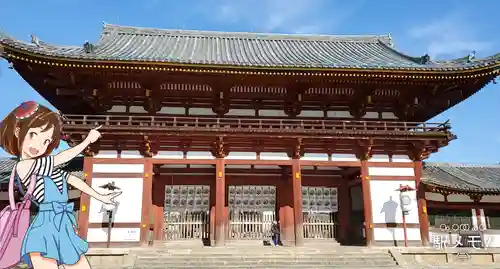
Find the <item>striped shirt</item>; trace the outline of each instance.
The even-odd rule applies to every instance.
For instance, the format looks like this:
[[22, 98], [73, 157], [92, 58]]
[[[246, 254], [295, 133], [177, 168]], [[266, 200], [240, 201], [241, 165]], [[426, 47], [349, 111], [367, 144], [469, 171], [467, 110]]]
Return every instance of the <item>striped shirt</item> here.
[[29, 180], [31, 177], [31, 175], [36, 175], [36, 182], [33, 194], [33, 196], [36, 202], [41, 203], [45, 200], [45, 190], [44, 177], [50, 177], [57, 187], [60, 192], [64, 191], [63, 190], [63, 180], [67, 180], [69, 176], [69, 172], [54, 167], [54, 156], [46, 156], [44, 157], [37, 158], [27, 174], [26, 178], [20, 179], [25, 191], [26, 191], [29, 184]]

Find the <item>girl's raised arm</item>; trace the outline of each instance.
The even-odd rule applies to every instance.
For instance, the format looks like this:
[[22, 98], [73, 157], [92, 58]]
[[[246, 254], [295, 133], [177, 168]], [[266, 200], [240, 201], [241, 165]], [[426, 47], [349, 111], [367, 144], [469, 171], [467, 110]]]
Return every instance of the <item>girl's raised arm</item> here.
[[79, 144], [74, 147], [73, 147], [61, 152], [54, 156], [54, 166], [58, 166], [59, 165], [67, 162], [71, 160], [77, 156], [82, 152], [91, 144], [95, 142], [99, 139], [101, 135], [99, 131], [98, 130], [103, 126], [99, 126], [96, 128], [91, 130], [85, 139]]

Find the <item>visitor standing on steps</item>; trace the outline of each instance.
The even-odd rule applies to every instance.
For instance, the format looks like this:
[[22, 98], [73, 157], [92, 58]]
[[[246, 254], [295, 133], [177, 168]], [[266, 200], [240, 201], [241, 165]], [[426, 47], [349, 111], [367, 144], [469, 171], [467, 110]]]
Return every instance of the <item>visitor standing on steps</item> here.
[[280, 238], [279, 234], [279, 229], [278, 222], [274, 221], [273, 222], [271, 228], [271, 235], [273, 243], [274, 246], [278, 246], [279, 242], [279, 238]]

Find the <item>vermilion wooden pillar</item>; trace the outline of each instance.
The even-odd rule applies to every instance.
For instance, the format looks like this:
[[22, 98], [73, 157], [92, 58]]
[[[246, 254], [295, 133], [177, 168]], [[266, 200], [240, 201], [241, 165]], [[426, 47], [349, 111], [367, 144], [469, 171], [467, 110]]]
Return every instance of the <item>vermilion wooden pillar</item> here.
[[165, 182], [160, 181], [159, 175], [154, 175], [153, 178], [153, 198], [152, 196], [153, 204], [152, 211], [154, 224], [153, 225], [153, 240], [164, 240], [164, 213], [165, 191]]
[[215, 225], [214, 229], [215, 235], [215, 246], [221, 246], [225, 244], [225, 225], [226, 221], [225, 219], [227, 215], [225, 207], [226, 190], [225, 183], [225, 166], [224, 159], [220, 158], [216, 158], [216, 180], [215, 187], [216, 191], [215, 204]]
[[373, 233], [373, 224], [372, 211], [371, 194], [369, 178], [368, 173], [368, 166], [366, 160], [362, 160], [361, 163], [360, 172], [362, 192], [363, 201], [364, 209], [364, 223], [365, 229], [366, 245], [370, 247], [373, 243], [374, 238]]
[[343, 177], [338, 191], [339, 199], [338, 213], [339, 215], [338, 221], [339, 221], [339, 230], [340, 243], [344, 243], [348, 241], [350, 221], [351, 207], [351, 200], [350, 189], [348, 185], [348, 177]]
[[277, 202], [279, 210], [280, 229], [281, 241], [284, 246], [292, 246], [295, 239], [294, 228], [295, 224], [294, 219], [293, 205], [292, 192], [292, 185], [290, 176], [290, 167], [283, 167], [283, 176], [281, 181], [277, 185]]
[[152, 205], [152, 190], [153, 166], [149, 158], [145, 158], [144, 161], [143, 187], [142, 200], [142, 212], [140, 234], [140, 238], [141, 244], [146, 244], [148, 243], [150, 227], [151, 223]]
[[[78, 215], [78, 232], [79, 236], [83, 239], [87, 239], [88, 228], [89, 220], [90, 196], [86, 194], [82, 193], [80, 199], [80, 209]], [[84, 178], [85, 182], [90, 186], [92, 185], [93, 161], [93, 157], [84, 157], [84, 162], [83, 166]]]
[[423, 184], [421, 184], [422, 165], [421, 161], [414, 161], [414, 167], [416, 182], [417, 195], [418, 211], [420, 231], [421, 241], [422, 246], [429, 246], [429, 224], [427, 210], [427, 206], [425, 196], [425, 189]]
[[292, 182], [293, 204], [294, 221], [295, 243], [296, 246], [301, 246], [304, 244], [303, 227], [303, 221], [302, 198], [302, 191], [301, 172], [300, 161], [297, 159], [293, 159], [292, 164]]

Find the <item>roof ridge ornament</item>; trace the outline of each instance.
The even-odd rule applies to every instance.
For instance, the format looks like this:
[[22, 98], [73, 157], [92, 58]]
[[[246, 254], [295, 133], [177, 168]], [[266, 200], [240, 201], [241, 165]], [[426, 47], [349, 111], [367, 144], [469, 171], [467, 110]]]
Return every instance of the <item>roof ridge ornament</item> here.
[[430, 55], [426, 53], [426, 54], [420, 57], [420, 64], [428, 64], [431, 60]]
[[473, 59], [474, 60], [475, 59], [476, 51], [474, 50], [472, 50], [467, 57], [467, 63], [471, 63]]
[[388, 45], [392, 48], [394, 48], [394, 45], [392, 37], [392, 33], [389, 33], [387, 37], [388, 37]]
[[84, 45], [83, 46], [85, 53], [93, 53], [94, 51], [95, 46], [88, 41], [85, 41]]
[[32, 34], [30, 35], [31, 41], [31, 43], [37, 46], [38, 47], [39, 47], [43, 44], [42, 43], [36, 35]]

